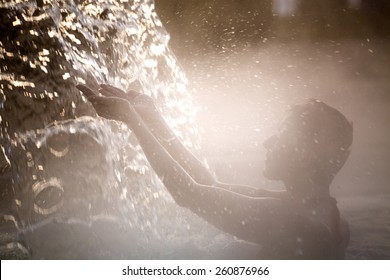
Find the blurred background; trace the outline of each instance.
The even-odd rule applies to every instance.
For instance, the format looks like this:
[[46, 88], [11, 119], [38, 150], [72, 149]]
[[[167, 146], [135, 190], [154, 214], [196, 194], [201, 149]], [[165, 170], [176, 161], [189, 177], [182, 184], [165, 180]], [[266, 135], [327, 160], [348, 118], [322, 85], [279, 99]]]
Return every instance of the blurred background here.
[[312, 42], [319, 40], [355, 39], [370, 37], [388, 37], [390, 24], [390, 3], [385, 0], [281, 0], [190, 0], [186, 1], [172, 0], [156, 0], [155, 3], [157, 11], [165, 26], [172, 36], [171, 43], [174, 50], [188, 50], [192, 51], [199, 50], [214, 50], [225, 47], [230, 49], [236, 47], [251, 45], [255, 45], [268, 40], [275, 40], [289, 42], [308, 40]]
[[198, 110], [197, 121], [202, 139], [202, 150], [220, 180], [272, 188], [282, 188], [280, 182], [270, 182], [263, 178], [262, 172], [265, 153], [262, 142], [277, 130], [279, 123], [291, 105], [304, 102], [309, 98], [318, 98], [341, 111], [354, 124], [354, 137], [351, 156], [331, 186], [331, 193], [338, 199], [340, 208], [351, 224], [351, 244], [349, 251], [349, 258], [390, 258], [390, 127], [390, 2], [385, 0], [224, 0], [204, 1], [155, 0], [156, 9], [171, 38], [170, 45], [187, 75], [191, 92]]

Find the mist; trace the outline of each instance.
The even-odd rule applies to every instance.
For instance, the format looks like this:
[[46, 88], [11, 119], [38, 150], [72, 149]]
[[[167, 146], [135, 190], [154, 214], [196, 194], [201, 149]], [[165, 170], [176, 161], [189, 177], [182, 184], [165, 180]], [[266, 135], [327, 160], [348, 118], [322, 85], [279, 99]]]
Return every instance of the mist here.
[[389, 214], [390, 190], [389, 186], [390, 176], [390, 131], [387, 123], [390, 118], [390, 51], [389, 22], [390, 5], [385, 1], [204, 1], [188, 1], [184, 2], [156, 0], [156, 8], [171, 37], [171, 45], [187, 75], [194, 103], [198, 110], [197, 122], [202, 140], [202, 150], [211, 167], [222, 181], [247, 184], [272, 189], [283, 189], [281, 182], [265, 180], [262, 171], [264, 166], [265, 150], [262, 145], [263, 141], [275, 132], [290, 106], [304, 102], [310, 98], [319, 99], [341, 111], [353, 124], [354, 131], [351, 155], [331, 185], [331, 195], [337, 198], [342, 214], [347, 217], [351, 227], [351, 244], [347, 252], [349, 258], [389, 258], [390, 252], [388, 241], [390, 234]]
[[[386, 0], [205, 0], [99, 1], [9, 1], [1, 3], [0, 48], [0, 184], [1, 188], [0, 221], [0, 256], [5, 258], [62, 259], [254, 259], [275, 245], [291, 241], [296, 243], [290, 253], [301, 253], [303, 237], [284, 230], [269, 231], [286, 235], [276, 243], [238, 237], [250, 223], [238, 219], [239, 234], [217, 226], [227, 208], [212, 222], [197, 209], [181, 207], [146, 158], [134, 132], [124, 123], [99, 117], [95, 107], [75, 86], [83, 83], [96, 90], [102, 82], [125, 90], [134, 88], [155, 99], [157, 106], [179, 140], [204, 161], [221, 182], [249, 185], [270, 190], [285, 190], [283, 182], [267, 180], [263, 174], [266, 151], [262, 142], [276, 132], [291, 107], [313, 98], [321, 100], [340, 111], [353, 125], [353, 142], [350, 157], [331, 184], [327, 202], [339, 219], [338, 208], [349, 224], [351, 236], [345, 257], [349, 259], [390, 259], [390, 194], [389, 183], [390, 151], [389, 111], [390, 5]], [[317, 208], [307, 208], [305, 213], [317, 222]], [[307, 197], [303, 195], [295, 206], [303, 207]], [[259, 221], [252, 212], [244, 217]], [[334, 235], [346, 233], [334, 227]], [[279, 257], [289, 258], [281, 250]]]

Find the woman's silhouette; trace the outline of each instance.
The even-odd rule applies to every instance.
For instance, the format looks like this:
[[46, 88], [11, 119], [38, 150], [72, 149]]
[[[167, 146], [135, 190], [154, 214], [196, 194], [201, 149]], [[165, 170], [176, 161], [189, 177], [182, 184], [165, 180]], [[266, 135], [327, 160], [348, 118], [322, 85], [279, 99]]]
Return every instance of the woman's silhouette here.
[[114, 87], [103, 84], [97, 93], [84, 85], [77, 86], [86, 96], [101, 117], [124, 122], [135, 134], [150, 164], [174, 199], [181, 206], [187, 208], [214, 226], [241, 239], [259, 244], [263, 247], [258, 257], [269, 259], [339, 259], [344, 257], [344, 252], [349, 240], [348, 224], [341, 218], [335, 199], [330, 196], [329, 187], [333, 179], [348, 158], [352, 139], [352, 124], [337, 110], [317, 100], [312, 100], [305, 104], [294, 106], [284, 120], [278, 133], [267, 140], [264, 144], [267, 150], [267, 156], [264, 174], [269, 179], [282, 180], [287, 190], [280, 192], [276, 192], [248, 186], [220, 183], [200, 161], [187, 150], [171, 131], [159, 113], [150, 97], [133, 91], [126, 92]]

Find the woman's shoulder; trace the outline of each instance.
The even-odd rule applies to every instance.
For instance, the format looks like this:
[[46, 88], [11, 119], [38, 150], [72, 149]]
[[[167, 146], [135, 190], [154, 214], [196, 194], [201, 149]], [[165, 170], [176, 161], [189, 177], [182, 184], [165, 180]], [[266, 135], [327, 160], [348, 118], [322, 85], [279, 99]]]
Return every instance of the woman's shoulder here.
[[335, 198], [330, 197], [320, 201], [315, 205], [311, 209], [308, 214], [312, 223], [316, 223], [320, 227], [323, 229], [323, 235], [330, 247], [328, 248], [330, 249], [329, 253], [331, 259], [339, 259], [344, 258], [345, 250], [349, 242], [350, 235], [349, 234], [349, 227], [347, 221], [340, 214], [340, 212], [337, 206], [337, 202]]

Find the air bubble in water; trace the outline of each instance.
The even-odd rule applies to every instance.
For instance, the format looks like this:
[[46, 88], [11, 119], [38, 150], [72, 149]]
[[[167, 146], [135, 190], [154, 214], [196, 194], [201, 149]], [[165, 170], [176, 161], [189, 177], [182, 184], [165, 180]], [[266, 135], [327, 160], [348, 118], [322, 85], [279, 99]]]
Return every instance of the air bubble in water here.
[[52, 135], [51, 136], [47, 138], [46, 143], [50, 152], [55, 156], [58, 157], [63, 157], [68, 154], [69, 150], [69, 135], [64, 132], [60, 132], [60, 133]]
[[38, 214], [45, 215], [49, 215], [54, 213], [58, 211], [62, 207], [63, 203], [63, 198], [64, 190], [59, 179], [54, 177], [49, 179], [50, 180], [45, 180], [35, 183], [32, 187], [33, 192], [34, 196], [34, 211]]

